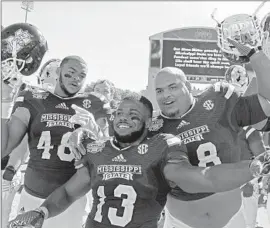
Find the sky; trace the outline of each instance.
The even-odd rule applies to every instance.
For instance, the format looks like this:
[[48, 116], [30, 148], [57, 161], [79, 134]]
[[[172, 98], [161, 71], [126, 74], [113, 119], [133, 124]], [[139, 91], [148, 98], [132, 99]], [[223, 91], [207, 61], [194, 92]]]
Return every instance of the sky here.
[[[34, 10], [28, 14], [28, 18], [27, 22], [37, 26], [46, 38], [49, 46], [49, 51], [44, 58], [43, 62], [51, 58], [62, 58], [68, 55], [79, 55], [87, 62], [89, 70], [87, 82], [95, 81], [99, 79], [107, 79], [111, 81], [119, 88], [137, 91], [145, 89], [148, 83], [149, 47], [149, 37], [154, 34], [173, 29], [191, 26], [210, 26], [214, 27], [216, 25], [210, 16], [215, 7], [217, 11], [216, 17], [222, 21], [225, 18], [234, 14], [244, 13], [252, 14], [256, 8], [262, 2], [256, 1], [243, 1], [239, 2], [231, 1], [226, 2], [216, 1], [207, 2], [205, 1], [151, 1], [147, 2], [137, 1], [60, 1], [34, 1]], [[21, 9], [21, 1], [4, 1], [2, 4], [2, 25], [7, 26], [14, 23], [20, 22], [24, 22], [25, 16], [25, 11]], [[259, 12], [258, 17], [262, 18], [266, 13], [270, 11], [270, 4], [268, 1]]]

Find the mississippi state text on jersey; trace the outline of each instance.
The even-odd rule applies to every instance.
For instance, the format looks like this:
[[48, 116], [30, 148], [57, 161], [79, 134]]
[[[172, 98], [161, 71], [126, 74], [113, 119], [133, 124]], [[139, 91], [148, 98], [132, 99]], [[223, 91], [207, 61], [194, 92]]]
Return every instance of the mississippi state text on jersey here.
[[[167, 118], [161, 114], [153, 119], [151, 130], [153, 135], [160, 132], [173, 134], [180, 138], [182, 142], [186, 145], [190, 162], [193, 166], [206, 167], [216, 165], [223, 163], [230, 163], [240, 161], [241, 155], [241, 148], [237, 139], [240, 130], [240, 126], [247, 126], [261, 121], [267, 118], [264, 113], [260, 105], [257, 95], [245, 97], [241, 97], [234, 91], [234, 87], [226, 83], [216, 83], [196, 97], [194, 102], [190, 110], [185, 115], [180, 118]], [[182, 200], [194, 200], [206, 197], [214, 193], [189, 194], [183, 191], [179, 188], [175, 188], [171, 193], [174, 196]]]
[[30, 156], [25, 176], [25, 190], [30, 194], [40, 198], [46, 198], [57, 188], [65, 183], [76, 171], [74, 164], [74, 157], [66, 145], [68, 139], [71, 133], [76, 127], [68, 121], [75, 112], [70, 106], [73, 104], [86, 109], [92, 113], [96, 119], [106, 116], [106, 112], [103, 108], [103, 102], [99, 98], [92, 94], [80, 94], [79, 96], [71, 98], [62, 98], [36, 87], [29, 86], [27, 89], [20, 93], [16, 100], [12, 115], [14, 115], [26, 124], [27, 128]]
[[138, 145], [129, 147], [123, 149], [119, 149], [113, 139], [105, 142], [85, 142], [87, 153], [81, 161], [89, 171], [91, 182], [91, 186], [93, 193], [93, 203], [92, 210], [87, 219], [86, 228], [119, 228], [123, 227], [130, 228], [156, 228], [160, 214], [166, 202], [166, 197], [170, 188], [163, 174], [163, 168], [169, 158], [180, 158], [188, 159], [184, 148], [180, 144], [180, 140], [170, 135], [161, 134], [145, 140]]

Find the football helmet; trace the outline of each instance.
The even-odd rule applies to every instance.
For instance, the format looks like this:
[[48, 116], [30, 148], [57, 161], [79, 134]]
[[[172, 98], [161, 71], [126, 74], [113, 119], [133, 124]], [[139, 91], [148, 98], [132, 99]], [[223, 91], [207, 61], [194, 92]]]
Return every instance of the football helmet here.
[[269, 59], [270, 57], [270, 13], [268, 13], [262, 20], [261, 22], [261, 26], [264, 33], [264, 39], [262, 44], [262, 48], [264, 52], [268, 57]]
[[29, 76], [36, 72], [38, 69], [44, 56], [48, 49], [47, 42], [41, 32], [34, 26], [30, 24], [26, 23], [17, 23], [6, 27], [2, 29], [1, 34], [1, 59], [2, 79], [5, 83], [13, 85], [12, 84], [18, 77], [23, 76]]
[[214, 15], [217, 9], [211, 14], [212, 19], [216, 21], [217, 25], [216, 29], [218, 34], [217, 44], [220, 49], [225, 57], [230, 61], [234, 63], [241, 64], [249, 62], [249, 56], [244, 56], [239, 52], [237, 48], [228, 41], [228, 38], [240, 43], [256, 49], [262, 45], [264, 35], [258, 19], [256, 15], [259, 10], [265, 3], [264, 1], [256, 10], [253, 15], [243, 14], [237, 14], [226, 18], [221, 22], [217, 21]]
[[60, 65], [61, 64], [61, 60], [59, 59], [50, 59], [43, 65], [38, 76], [38, 82], [43, 89], [48, 90], [52, 92], [54, 91], [58, 80], [59, 76], [57, 73], [57, 69]]

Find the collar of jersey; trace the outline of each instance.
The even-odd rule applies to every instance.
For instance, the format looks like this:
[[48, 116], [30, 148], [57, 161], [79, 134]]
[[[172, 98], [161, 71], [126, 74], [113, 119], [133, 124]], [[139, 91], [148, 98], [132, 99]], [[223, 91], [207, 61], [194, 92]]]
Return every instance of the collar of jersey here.
[[58, 95], [56, 95], [56, 94], [51, 92], [51, 91], [48, 90], [46, 91], [57, 97], [64, 100], [75, 99], [73, 98], [84, 97], [85, 95], [85, 93], [78, 93], [71, 97], [62, 97]]
[[[110, 144], [111, 142], [112, 147], [119, 151], [127, 150], [128, 149], [132, 147], [137, 146], [142, 143], [141, 141], [138, 145], [133, 144], [129, 146], [124, 148], [119, 148], [116, 144], [115, 146], [115, 141], [116, 141], [115, 137], [111, 137], [110, 140]], [[143, 141], [146, 139], [147, 140], [150, 138], [146, 137]]]
[[165, 116], [160, 110], [160, 114], [163, 118], [170, 119], [180, 119], [187, 115], [188, 113], [192, 111], [195, 106], [197, 99], [195, 98], [193, 98], [193, 102], [191, 106], [186, 113], [185, 113], [180, 117], [171, 117]]

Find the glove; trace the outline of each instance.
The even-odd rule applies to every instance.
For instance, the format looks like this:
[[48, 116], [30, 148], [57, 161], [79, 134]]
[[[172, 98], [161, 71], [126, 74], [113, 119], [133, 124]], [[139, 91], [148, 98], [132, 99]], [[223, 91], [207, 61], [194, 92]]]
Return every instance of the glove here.
[[13, 166], [7, 166], [5, 169], [5, 170], [3, 174], [3, 179], [8, 181], [12, 181], [13, 178], [16, 173], [16, 171]]
[[[232, 45], [238, 50], [241, 55], [247, 57], [249, 59], [255, 52], [256, 54], [256, 49], [252, 46], [248, 45], [248, 41], [247, 43], [246, 41], [247, 44], [245, 45], [242, 44], [236, 41], [229, 38], [227, 38], [228, 42]], [[257, 48], [261, 50], [261, 47], [259, 47]]]
[[256, 177], [265, 176], [270, 176], [270, 150], [267, 150], [267, 151], [259, 155], [252, 161], [251, 160], [250, 166], [250, 170], [252, 174], [256, 179]]
[[13, 220], [9, 222], [8, 227], [9, 228], [41, 228], [44, 222], [45, 217], [45, 213], [41, 210], [37, 210], [39, 209], [30, 211], [17, 215], [17, 217]]
[[95, 134], [96, 138], [99, 138], [103, 136], [103, 135], [97, 123], [96, 122], [94, 117], [93, 114], [86, 110], [73, 104], [71, 107], [72, 108], [75, 110], [75, 115], [72, 116], [69, 120], [70, 123], [81, 125], [83, 128], [88, 130]]
[[81, 127], [72, 132], [68, 140], [68, 143], [67, 143], [70, 150], [73, 154], [75, 158], [75, 160], [79, 160], [83, 157], [82, 156], [86, 154], [86, 150], [83, 144], [83, 141], [88, 138], [90, 138], [94, 140], [95, 141], [97, 140], [96, 135], [91, 131], [85, 128], [83, 128]]

